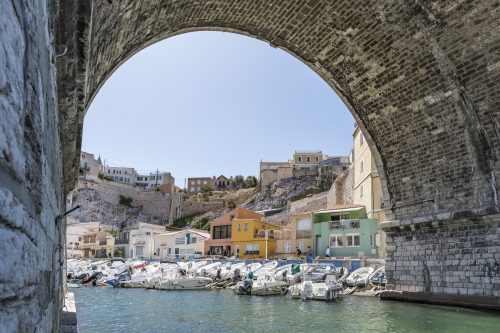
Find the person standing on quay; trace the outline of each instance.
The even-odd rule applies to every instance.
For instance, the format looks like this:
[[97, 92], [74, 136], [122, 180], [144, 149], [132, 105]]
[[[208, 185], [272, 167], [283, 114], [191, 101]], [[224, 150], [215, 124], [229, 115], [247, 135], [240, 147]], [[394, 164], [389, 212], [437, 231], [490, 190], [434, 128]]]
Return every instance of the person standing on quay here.
[[313, 256], [312, 249], [309, 245], [308, 247], [307, 252], [307, 263], [312, 263], [313, 259]]

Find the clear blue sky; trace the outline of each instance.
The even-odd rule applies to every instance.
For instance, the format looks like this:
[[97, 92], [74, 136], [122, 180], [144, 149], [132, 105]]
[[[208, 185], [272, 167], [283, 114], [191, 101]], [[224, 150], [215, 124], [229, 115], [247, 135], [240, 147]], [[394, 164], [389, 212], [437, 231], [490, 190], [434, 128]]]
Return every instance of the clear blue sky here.
[[329, 86], [315, 73], [300, 61], [286, 52], [255, 39], [230, 33], [214, 32], [194, 32], [166, 39], [139, 52], [118, 68], [98, 92], [85, 117], [82, 150], [101, 156], [110, 165], [129, 166], [141, 171], [163, 170], [172, 172], [179, 186], [184, 186], [184, 178], [217, 175], [258, 175], [259, 161], [287, 161], [296, 149], [319, 149], [329, 155], [347, 155], [352, 146], [353, 118], [343, 103]]

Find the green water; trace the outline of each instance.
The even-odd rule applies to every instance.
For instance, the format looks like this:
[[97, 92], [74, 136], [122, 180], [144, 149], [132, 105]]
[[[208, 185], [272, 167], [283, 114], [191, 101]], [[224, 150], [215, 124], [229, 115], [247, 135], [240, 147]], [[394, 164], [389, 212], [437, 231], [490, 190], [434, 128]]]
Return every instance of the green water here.
[[384, 301], [371, 297], [349, 296], [341, 303], [327, 303], [316, 301], [303, 302], [279, 296], [270, 297], [238, 296], [228, 290], [214, 291], [162, 291], [139, 289], [125, 289], [102, 287], [84, 287], [70, 290], [75, 293], [79, 333], [112, 332], [251, 332], [421, 332], [451, 332], [455, 333], [468, 332], [500, 332], [500, 316], [471, 310]]

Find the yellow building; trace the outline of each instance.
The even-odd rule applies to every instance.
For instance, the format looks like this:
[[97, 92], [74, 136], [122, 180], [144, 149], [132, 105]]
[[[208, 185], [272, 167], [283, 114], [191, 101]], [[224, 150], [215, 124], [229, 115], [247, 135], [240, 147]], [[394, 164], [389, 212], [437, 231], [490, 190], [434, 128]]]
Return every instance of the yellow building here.
[[267, 249], [267, 257], [271, 257], [275, 254], [276, 244], [274, 234], [274, 230], [280, 229], [279, 227], [256, 219], [235, 219], [232, 223], [232, 227], [231, 231], [232, 237], [232, 244], [235, 256], [243, 259], [262, 258], [266, 258], [266, 247]]
[[291, 223], [284, 229], [279, 230], [275, 232], [276, 246], [276, 254], [285, 257], [292, 257], [296, 256], [298, 247], [302, 253], [306, 253], [308, 245], [312, 247], [312, 215], [309, 211], [304, 213], [296, 213], [291, 216]]
[[[353, 162], [354, 180], [353, 203], [365, 206], [368, 218], [376, 219], [380, 222], [385, 221], [385, 215], [383, 209], [383, 197], [380, 179], [372, 153], [365, 139], [363, 134], [357, 125], [353, 134]], [[381, 255], [385, 257], [385, 234], [380, 231], [380, 239]]]
[[383, 198], [380, 180], [372, 153], [358, 125], [352, 135], [354, 140], [353, 149], [354, 179], [354, 188], [353, 203], [365, 206], [368, 218], [378, 219], [379, 221], [383, 221], [381, 214], [381, 207], [383, 202]]

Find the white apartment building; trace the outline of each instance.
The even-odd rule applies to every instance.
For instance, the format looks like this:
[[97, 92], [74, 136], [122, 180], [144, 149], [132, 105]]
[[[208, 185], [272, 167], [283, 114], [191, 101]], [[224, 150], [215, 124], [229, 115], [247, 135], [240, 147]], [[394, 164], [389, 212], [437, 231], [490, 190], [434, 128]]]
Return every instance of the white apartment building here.
[[104, 176], [116, 182], [126, 184], [133, 185], [136, 183], [137, 173], [134, 168], [124, 167], [114, 167], [106, 166], [104, 169]]
[[175, 179], [170, 172], [157, 172], [159, 173], [139, 174], [137, 175], [135, 184], [139, 187], [147, 189], [153, 189], [162, 185], [174, 184]]
[[156, 257], [162, 259], [170, 257], [188, 257], [193, 256], [196, 254], [203, 254], [205, 241], [210, 238], [210, 233], [204, 231], [191, 229], [179, 230], [181, 231], [169, 232], [155, 235], [154, 240]]
[[165, 228], [164, 226], [140, 222], [132, 229], [130, 229], [128, 237], [129, 239], [129, 245], [128, 247], [129, 253], [127, 257], [135, 258], [139, 257], [150, 258], [155, 255], [154, 236], [158, 234], [165, 233]]

